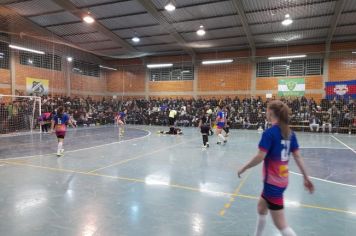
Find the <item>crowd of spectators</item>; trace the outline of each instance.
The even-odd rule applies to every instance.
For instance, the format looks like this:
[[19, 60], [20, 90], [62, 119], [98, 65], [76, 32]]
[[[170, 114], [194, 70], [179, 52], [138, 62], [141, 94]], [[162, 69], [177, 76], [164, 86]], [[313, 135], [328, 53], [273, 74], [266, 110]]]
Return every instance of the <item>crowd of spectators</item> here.
[[[168, 125], [168, 113], [170, 109], [174, 109], [178, 111], [177, 126], [197, 126], [199, 121], [199, 117], [209, 108], [214, 110], [220, 103], [228, 108], [230, 127], [233, 128], [256, 129], [260, 128], [265, 129], [267, 126], [266, 115], [266, 111], [268, 100], [264, 100], [259, 97], [240, 98], [210, 99], [135, 99], [123, 101], [119, 99], [109, 98], [103, 98], [100, 100], [95, 100], [91, 98], [55, 96], [56, 97], [43, 96], [41, 104], [42, 106], [42, 112], [54, 112], [58, 106], [63, 106], [65, 110], [79, 126], [91, 126], [112, 124], [116, 113], [125, 108], [128, 110], [127, 123], [132, 124], [155, 125]], [[319, 131], [321, 127], [323, 131], [336, 132], [340, 132], [343, 130], [350, 133], [356, 126], [356, 103], [351, 99], [345, 99], [341, 98], [332, 100], [323, 99], [319, 104], [313, 99], [308, 99], [304, 97], [294, 99], [288, 98], [281, 98], [291, 109], [292, 114], [290, 124], [293, 128], [298, 129], [315, 131]], [[14, 132], [21, 128], [28, 129], [30, 125], [33, 114], [39, 114], [37, 110], [33, 113], [33, 101], [27, 98], [25, 99], [18, 98], [10, 102], [4, 102], [0, 100], [0, 133]]]

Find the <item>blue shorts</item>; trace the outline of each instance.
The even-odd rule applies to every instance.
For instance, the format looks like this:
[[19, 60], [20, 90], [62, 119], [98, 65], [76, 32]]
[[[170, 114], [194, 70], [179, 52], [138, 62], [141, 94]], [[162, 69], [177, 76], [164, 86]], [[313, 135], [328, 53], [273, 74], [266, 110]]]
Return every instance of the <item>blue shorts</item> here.
[[264, 183], [264, 187], [261, 196], [267, 203], [269, 209], [272, 210], [279, 210], [284, 208], [284, 201], [283, 194], [286, 188], [284, 188], [273, 185], [266, 183]]
[[218, 130], [219, 129], [223, 129], [225, 125], [225, 123], [223, 122], [218, 122], [217, 125]]

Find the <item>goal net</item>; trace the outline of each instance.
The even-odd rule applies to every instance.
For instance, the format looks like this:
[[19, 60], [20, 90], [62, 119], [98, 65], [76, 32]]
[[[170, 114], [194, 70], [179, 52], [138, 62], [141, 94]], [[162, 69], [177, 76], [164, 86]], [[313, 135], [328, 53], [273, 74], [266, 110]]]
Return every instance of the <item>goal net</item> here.
[[41, 106], [41, 98], [34, 96], [24, 96], [2, 95], [0, 93], [0, 135], [9, 134], [17, 134], [31, 132], [35, 131], [40, 131], [39, 123], [38, 121], [40, 116]]

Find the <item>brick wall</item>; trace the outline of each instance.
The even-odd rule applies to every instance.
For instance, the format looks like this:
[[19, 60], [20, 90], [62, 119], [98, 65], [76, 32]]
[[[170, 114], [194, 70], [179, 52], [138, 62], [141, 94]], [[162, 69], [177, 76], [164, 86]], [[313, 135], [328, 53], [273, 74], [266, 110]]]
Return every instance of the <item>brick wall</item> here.
[[0, 84], [9, 84], [10, 86], [11, 82], [10, 75], [10, 70], [4, 69], [0, 69]]
[[335, 58], [330, 58], [329, 63], [329, 81], [335, 81], [352, 80], [356, 80], [356, 56], [354, 53], [354, 56], [350, 55], [348, 57], [346, 56]]
[[116, 71], [112, 71], [108, 72], [106, 77], [107, 83], [106, 87], [109, 93], [144, 93], [145, 89], [145, 67], [141, 65], [135, 66], [129, 66], [121, 67]]
[[[242, 98], [250, 94], [253, 64], [246, 59], [249, 55], [249, 51], [234, 51], [236, 52], [206, 53], [197, 55], [197, 60], [211, 59], [234, 58], [235, 62], [231, 64], [203, 66], [199, 64], [195, 67], [196, 75], [197, 91], [194, 90], [194, 81], [149, 81], [146, 86], [146, 68], [142, 59], [119, 60], [107, 62], [107, 64], [120, 68], [116, 71], [105, 71], [100, 78], [70, 74], [72, 94], [82, 96], [86, 95], [97, 96], [107, 95], [111, 96], [116, 94], [125, 98], [143, 98], [145, 94], [145, 87], [148, 87], [148, 96], [155, 97], [192, 97], [194, 92], [200, 97], [233, 97], [237, 96]], [[356, 79], [356, 54], [350, 54], [351, 49], [356, 51], [356, 43], [337, 43], [332, 45], [333, 52], [329, 60], [329, 81], [349, 80]], [[50, 80], [50, 91], [57, 94], [66, 92], [66, 72], [65, 64], [61, 71], [55, 71], [28, 66], [20, 65], [17, 61], [16, 66], [16, 85], [19, 90], [24, 90], [26, 77], [31, 77]], [[260, 49], [255, 53], [259, 57], [265, 57], [273, 55], [312, 53], [324, 53], [325, 44]], [[323, 90], [323, 76], [305, 76], [307, 95], [321, 98]], [[264, 97], [267, 90], [276, 93], [279, 78], [256, 78], [256, 90], [254, 94]], [[155, 63], [170, 62], [174, 63], [191, 62], [191, 57], [184, 55], [176, 56], [145, 57], [145, 63]], [[0, 69], [0, 93], [11, 93], [10, 71]]]
[[233, 63], [231, 64], [209, 65], [200, 65], [197, 67], [198, 71], [198, 91], [222, 91], [245, 90], [250, 90], [251, 82], [251, 69], [252, 65], [248, 63]]
[[149, 84], [149, 91], [154, 93], [155, 92], [186, 92], [193, 91], [193, 81], [156, 81], [154, 82], [150, 81]]

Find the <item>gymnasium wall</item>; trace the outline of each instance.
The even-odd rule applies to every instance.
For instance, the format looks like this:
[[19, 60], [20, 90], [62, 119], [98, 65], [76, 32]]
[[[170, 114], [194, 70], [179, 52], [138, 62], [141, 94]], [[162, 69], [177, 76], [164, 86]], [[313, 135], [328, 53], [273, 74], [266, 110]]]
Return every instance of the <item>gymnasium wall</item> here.
[[[0, 69], [0, 94], [10, 94], [13, 92], [18, 95], [26, 95], [26, 77], [49, 80], [49, 95], [65, 95], [69, 94], [73, 96], [91, 96], [99, 98], [99, 97], [106, 96], [107, 88], [107, 75], [106, 70], [101, 70], [99, 77], [90, 76], [74, 73], [72, 70], [74, 62], [67, 62], [66, 57], [71, 56], [77, 60], [89, 62], [90, 63], [101, 64], [102, 60], [94, 55], [64, 45], [38, 40], [24, 36], [21, 38], [14, 36], [9, 40], [13, 44], [18, 45], [43, 51], [47, 54], [57, 55], [61, 57], [61, 70], [56, 70], [43, 68], [30, 65], [25, 65], [20, 63], [20, 54], [18, 50], [11, 50], [9, 64], [9, 69]], [[7, 47], [1, 46], [0, 51], [9, 50]]]
[[[56, 49], [62, 57], [62, 71], [57, 71], [34, 67], [20, 64], [17, 52], [15, 52], [15, 90], [24, 91], [26, 77], [50, 80], [50, 94], [66, 94], [70, 91], [71, 95], [96, 97], [117, 95], [122, 98], [143, 98], [147, 97], [158, 98], [170, 97], [174, 98], [179, 97], [189, 98], [196, 97], [209, 98], [214, 97], [218, 98], [227, 97], [248, 97], [252, 95], [264, 97], [267, 92], [277, 96], [278, 77], [255, 77], [255, 63], [251, 59], [248, 51], [223, 52], [198, 54], [196, 60], [194, 81], [149, 81], [145, 64], [169, 62], [178, 63], [192, 63], [191, 57], [186, 55], [172, 56], [148, 57], [141, 59], [115, 60], [103, 62], [108, 65], [117, 68], [117, 71], [101, 70], [100, 77], [85, 76], [71, 72], [72, 65], [65, 60], [66, 56], [73, 53], [73, 49], [57, 47]], [[356, 43], [336, 43], [331, 46], [332, 51], [324, 61], [324, 75], [318, 76], [304, 76], [306, 83], [306, 97], [313, 97], [318, 100], [323, 97], [325, 81], [339, 81], [356, 79], [356, 54], [351, 54], [351, 51], [356, 51]], [[303, 53], [318, 56], [324, 56], [325, 44], [316, 45], [296, 46], [260, 49], [256, 51], [256, 60], [270, 56]], [[10, 70], [0, 69], [0, 94], [11, 94], [11, 75]], [[235, 62], [230, 64], [210, 65], [206, 66], [199, 64], [202, 59], [222, 59], [224, 58], [235, 58]], [[86, 59], [91, 55], [87, 53], [77, 53], [75, 57]], [[71, 83], [68, 88], [68, 79]]]

